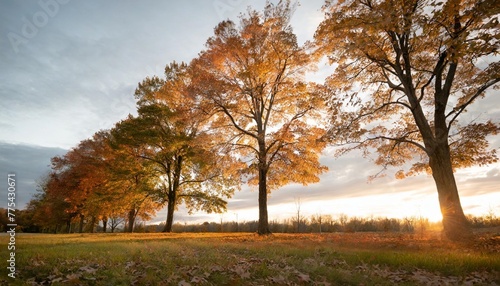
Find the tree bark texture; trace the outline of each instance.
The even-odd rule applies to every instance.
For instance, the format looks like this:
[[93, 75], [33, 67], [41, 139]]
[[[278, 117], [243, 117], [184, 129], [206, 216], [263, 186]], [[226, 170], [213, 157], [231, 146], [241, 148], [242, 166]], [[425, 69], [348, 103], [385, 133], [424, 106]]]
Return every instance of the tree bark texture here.
[[175, 162], [175, 166], [173, 174], [173, 181], [171, 186], [169, 186], [168, 200], [167, 211], [167, 218], [165, 226], [162, 232], [172, 232], [173, 221], [175, 208], [177, 201], [177, 193], [179, 189], [183, 162], [183, 157], [178, 155]]
[[172, 232], [173, 218], [174, 217], [175, 203], [176, 198], [175, 197], [175, 192], [173, 195], [169, 195], [169, 200], [167, 206], [167, 217], [165, 226], [163, 230], [163, 232]]
[[267, 174], [268, 168], [267, 163], [266, 144], [265, 146], [264, 136], [262, 135], [259, 139], [259, 159], [258, 170], [259, 178], [259, 193], [258, 197], [259, 209], [259, 214], [258, 235], [266, 235], [271, 234], [268, 223], [267, 197]]
[[429, 156], [429, 163], [432, 170], [432, 175], [436, 184], [441, 212], [443, 217], [443, 229], [445, 234], [448, 239], [456, 241], [462, 241], [470, 238], [472, 234], [469, 223], [466, 218], [462, 208], [454, 175], [451, 162], [449, 147], [446, 145], [440, 145], [435, 148], [434, 153]]
[[259, 170], [259, 197], [258, 201], [259, 205], [259, 214], [258, 235], [266, 235], [271, 234], [268, 223], [267, 197], [267, 174], [266, 170], [260, 167]]

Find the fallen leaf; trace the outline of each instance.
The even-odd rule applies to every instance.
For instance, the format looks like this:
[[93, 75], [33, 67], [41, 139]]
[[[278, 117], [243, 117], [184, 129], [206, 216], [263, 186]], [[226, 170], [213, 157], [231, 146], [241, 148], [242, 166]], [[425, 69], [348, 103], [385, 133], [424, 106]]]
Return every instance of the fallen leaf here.
[[203, 283], [207, 282], [207, 280], [203, 278], [198, 276], [194, 276], [191, 280], [190, 282], [193, 283], [197, 284], [199, 283]]
[[216, 265], [217, 266], [213, 266], [209, 269], [213, 272], [223, 272], [224, 270], [224, 268], [220, 266]]
[[250, 278], [251, 275], [250, 274], [247, 269], [246, 269], [240, 265], [238, 265], [234, 268], [233, 272], [234, 272], [239, 275], [242, 279]]
[[91, 267], [87, 265], [87, 266], [80, 267], [79, 270], [83, 272], [90, 273], [88, 274], [93, 274], [98, 270], [96, 269]]
[[284, 284], [286, 281], [284, 277], [280, 275], [281, 276], [273, 277], [269, 278], [269, 281], [273, 283], [280, 284]]
[[310, 276], [306, 274], [302, 273], [298, 272], [300, 273], [297, 273], [297, 278], [298, 276], [299, 281], [304, 282], [310, 282], [311, 280], [310, 281]]
[[190, 286], [192, 285], [184, 280], [183, 280], [179, 282], [178, 285], [179, 286]]
[[82, 275], [78, 273], [73, 273], [75, 274], [70, 274], [66, 275], [67, 280], [65, 281], [70, 281], [79, 280], [80, 276]]

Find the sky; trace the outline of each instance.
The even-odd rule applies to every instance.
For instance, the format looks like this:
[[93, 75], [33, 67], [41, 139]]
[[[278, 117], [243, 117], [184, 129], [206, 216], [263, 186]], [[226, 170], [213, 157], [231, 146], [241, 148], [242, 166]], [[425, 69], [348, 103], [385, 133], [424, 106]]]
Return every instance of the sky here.
[[[90, 137], [98, 130], [111, 128], [116, 122], [135, 112], [134, 89], [147, 76], [162, 75], [165, 65], [173, 61], [188, 62], [199, 53], [219, 22], [228, 19], [237, 21], [239, 13], [244, 13], [250, 5], [257, 10], [262, 10], [266, 1], [234, 0], [147, 1], [97, 1], [55, 0], [21, 1], [8, 0], [0, 2], [0, 170], [3, 181], [0, 196], [0, 207], [7, 207], [6, 176], [15, 171], [17, 180], [17, 206], [22, 209], [35, 192], [38, 180], [49, 171], [50, 157], [62, 155], [81, 141]], [[333, 157], [334, 149], [328, 148], [320, 159], [330, 171], [322, 175], [320, 183], [308, 185], [289, 185], [272, 193], [269, 200], [269, 219], [283, 219], [291, 217], [297, 210], [298, 199], [303, 215], [322, 214], [360, 216], [386, 216], [390, 217], [425, 216], [433, 220], [439, 220], [439, 209], [436, 190], [432, 178], [425, 174], [403, 180], [396, 180], [389, 169], [388, 176], [368, 183], [368, 177], [381, 169], [368, 159], [355, 152], [339, 158]], [[456, 174], [464, 211], [468, 214], [483, 215], [491, 211], [500, 216], [500, 163], [460, 170]], [[175, 218], [177, 222], [219, 221], [221, 217], [225, 220], [258, 220], [257, 192], [246, 186], [229, 200], [228, 211], [222, 215], [208, 215], [201, 212], [190, 216], [181, 206]], [[321, 9], [324, 0], [307, 0], [299, 4], [292, 19], [292, 25], [300, 43], [310, 40], [323, 17]], [[500, 98], [497, 89], [468, 111], [469, 118], [491, 118], [500, 122]], [[494, 136], [490, 141], [492, 148], [500, 149], [500, 138]], [[321, 65], [318, 74], [312, 76], [320, 79], [330, 69]], [[154, 221], [165, 221], [167, 211], [160, 211]]]

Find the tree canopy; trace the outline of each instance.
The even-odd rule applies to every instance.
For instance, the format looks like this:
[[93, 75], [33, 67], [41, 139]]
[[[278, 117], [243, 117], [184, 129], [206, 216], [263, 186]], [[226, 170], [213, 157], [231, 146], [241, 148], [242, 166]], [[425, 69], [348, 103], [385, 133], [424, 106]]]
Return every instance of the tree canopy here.
[[387, 166], [400, 166], [415, 158], [415, 163], [407, 170], [398, 171], [397, 176], [401, 177], [427, 171], [433, 174], [438, 190], [445, 229], [449, 237], [458, 237], [467, 232], [466, 222], [461, 208], [453, 172], [456, 168], [492, 163], [498, 160], [495, 150], [489, 149], [487, 136], [497, 134], [500, 129], [499, 123], [483, 118], [472, 120], [463, 116], [469, 106], [484, 97], [488, 88], [499, 88], [496, 84], [500, 81], [499, 64], [495, 57], [499, 47], [498, 20], [499, 6], [497, 1], [443, 1], [421, 0], [404, 1], [382, 0], [349, 0], [325, 4], [326, 19], [318, 27], [315, 37], [318, 55], [328, 55], [331, 62], [339, 65], [325, 83], [332, 90], [326, 98], [331, 111], [331, 127], [329, 134], [332, 140], [345, 143], [355, 143], [345, 148], [375, 148], [379, 155], [375, 163]]
[[202, 210], [209, 213], [214, 212], [221, 212], [225, 210], [227, 203], [223, 198], [229, 198], [239, 186], [239, 179], [232, 159], [226, 156], [219, 156], [211, 150], [212, 135], [207, 132], [205, 127], [206, 119], [197, 107], [198, 103], [195, 98], [189, 96], [187, 87], [191, 82], [186, 64], [178, 64], [174, 62], [166, 67], [165, 80], [157, 77], [145, 79], [136, 90], [136, 97], [138, 101], [138, 116], [129, 118], [117, 124], [112, 132], [116, 144], [136, 148], [140, 147], [143, 151], [136, 156], [150, 166], [158, 179], [158, 196], [162, 201], [167, 203], [167, 221], [164, 230], [170, 232], [172, 228], [174, 209], [183, 202], [190, 212], [197, 210]]
[[311, 123], [314, 119], [319, 120], [320, 99], [305, 81], [304, 74], [311, 62], [311, 58], [304, 47], [299, 46], [289, 22], [293, 11], [289, 1], [283, 1], [276, 5], [268, 4], [262, 14], [250, 10], [247, 15], [241, 17], [240, 26], [231, 21], [223, 21], [215, 28], [214, 35], [206, 43], [207, 48], [191, 64], [194, 75], [193, 92], [202, 99], [204, 111], [212, 117], [210, 128], [219, 135], [228, 151], [248, 164], [245, 170], [249, 184], [259, 185], [259, 234], [268, 234], [267, 196], [270, 191], [293, 182], [305, 184], [319, 182], [318, 176], [327, 169], [318, 162], [319, 154], [325, 145], [317, 139], [323, 135], [324, 130], [319, 126]]

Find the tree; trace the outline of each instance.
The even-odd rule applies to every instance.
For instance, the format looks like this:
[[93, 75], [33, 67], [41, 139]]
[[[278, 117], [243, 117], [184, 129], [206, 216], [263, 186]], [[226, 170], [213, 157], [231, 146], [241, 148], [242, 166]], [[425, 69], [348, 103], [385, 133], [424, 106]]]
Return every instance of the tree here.
[[318, 175], [328, 169], [319, 163], [318, 154], [325, 145], [316, 139], [323, 135], [323, 129], [313, 125], [312, 121], [320, 119], [317, 112], [321, 102], [304, 81], [305, 73], [310, 63], [310, 58], [304, 47], [300, 47], [289, 23], [293, 8], [288, 1], [281, 1], [276, 5], [267, 3], [264, 12], [249, 11], [246, 17], [242, 16], [240, 27], [231, 21], [223, 21], [215, 29], [215, 35], [208, 39], [205, 50], [192, 63], [194, 93], [202, 98], [206, 114], [212, 115], [211, 129], [219, 135], [224, 151], [247, 163], [245, 177], [251, 185], [258, 185], [259, 217], [258, 234], [269, 234], [267, 206], [267, 198], [270, 191], [293, 182], [305, 184], [318, 182]]
[[144, 218], [150, 218], [159, 206], [154, 200], [150, 193], [155, 183], [152, 176], [137, 162], [136, 158], [129, 155], [121, 150], [115, 150], [110, 147], [109, 131], [99, 131], [92, 138], [81, 141], [79, 145], [61, 157], [52, 157], [52, 171], [48, 178], [42, 185], [42, 193], [39, 205], [41, 217], [49, 217], [53, 213], [62, 218], [61, 209], [68, 218], [67, 223], [69, 232], [70, 221], [78, 217], [80, 221], [79, 226], [79, 232], [83, 232], [85, 220], [87, 222], [87, 229], [92, 233], [99, 219], [105, 219], [118, 213], [128, 212], [129, 224], [128, 231], [132, 232], [134, 221], [137, 216]]
[[103, 183], [102, 173], [95, 170], [93, 165], [90, 160], [91, 154], [92, 153], [90, 140], [84, 140], [77, 146], [61, 157], [58, 156], [51, 159], [52, 163], [52, 172], [46, 190], [48, 194], [47, 198], [52, 198], [63, 199], [65, 207], [65, 212], [69, 214], [70, 218], [79, 218], [80, 222], [78, 231], [81, 233], [83, 230], [86, 215], [93, 215], [92, 210], [92, 206], [86, 204], [88, 198], [93, 189]]
[[497, 134], [500, 129], [499, 123], [479, 118], [470, 122], [463, 116], [468, 108], [485, 96], [486, 89], [497, 87], [500, 80], [500, 64], [495, 57], [498, 53], [499, 43], [498, 15], [500, 8], [497, 0], [450, 0], [446, 1], [420, 0], [397, 1], [391, 0], [348, 0], [325, 4], [326, 18], [317, 29], [315, 39], [319, 54], [328, 56], [331, 62], [339, 65], [325, 83], [331, 91], [327, 97], [331, 113], [331, 127], [329, 137], [337, 143], [351, 143], [355, 145], [345, 145], [341, 152], [355, 148], [376, 148], [379, 155], [376, 163], [385, 166], [401, 166], [413, 158], [417, 160], [409, 169], [397, 171], [396, 176], [400, 178], [424, 171], [431, 172], [437, 188], [445, 233], [449, 239], [460, 240], [469, 237], [471, 233], [462, 209], [454, 174], [455, 169], [476, 164], [483, 165], [498, 161], [495, 150], [489, 150], [487, 136]]
[[161, 206], [161, 202], [155, 194], [157, 190], [158, 179], [153, 172], [152, 167], [140, 160], [139, 155], [146, 151], [142, 148], [131, 148], [122, 144], [118, 149], [110, 130], [107, 134], [106, 148], [109, 148], [106, 163], [109, 179], [107, 185], [107, 192], [100, 194], [101, 198], [101, 206], [106, 206], [105, 210], [102, 214], [103, 218], [112, 218], [111, 225], [113, 230], [120, 222], [119, 217], [126, 217], [126, 232], [133, 232], [136, 218], [139, 217], [147, 220], [151, 218]]
[[173, 223], [174, 212], [179, 204], [184, 203], [190, 212], [197, 210], [202, 210], [209, 213], [225, 211], [227, 203], [222, 197], [231, 197], [238, 185], [234, 172], [232, 159], [213, 152], [210, 148], [213, 135], [204, 132], [205, 117], [197, 108], [196, 98], [190, 97], [187, 91], [187, 86], [190, 82], [190, 76], [186, 64], [178, 64], [174, 62], [166, 67], [165, 80], [157, 77], [145, 79], [136, 90], [136, 97], [138, 101], [138, 116], [129, 118], [117, 124], [113, 131], [113, 135], [117, 143], [132, 148], [141, 148], [141, 152], [135, 155], [150, 166], [158, 179], [159, 196], [167, 205], [167, 218], [164, 231], [171, 232]]
[[65, 199], [65, 196], [61, 194], [63, 189], [63, 185], [59, 180], [58, 176], [53, 172], [42, 177], [37, 187], [37, 192], [29, 202], [26, 209], [33, 214], [31, 219], [33, 224], [41, 229], [41, 231], [46, 232], [51, 231], [55, 233], [61, 230], [61, 226], [65, 226], [68, 233], [70, 230], [71, 220], [77, 215], [69, 211], [70, 205]]
[[296, 217], [297, 227], [296, 232], [299, 233], [300, 233], [300, 226], [302, 221], [302, 217], [300, 211], [301, 211], [301, 207], [302, 203], [301, 202], [301, 198], [299, 197], [295, 199], [296, 213]]

